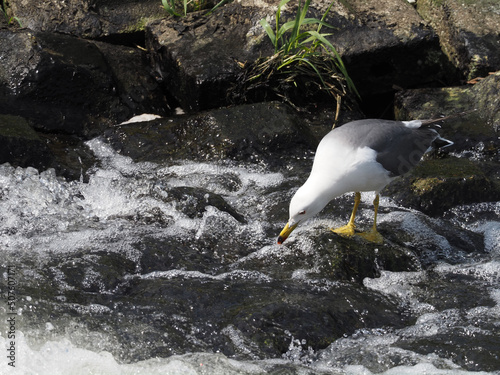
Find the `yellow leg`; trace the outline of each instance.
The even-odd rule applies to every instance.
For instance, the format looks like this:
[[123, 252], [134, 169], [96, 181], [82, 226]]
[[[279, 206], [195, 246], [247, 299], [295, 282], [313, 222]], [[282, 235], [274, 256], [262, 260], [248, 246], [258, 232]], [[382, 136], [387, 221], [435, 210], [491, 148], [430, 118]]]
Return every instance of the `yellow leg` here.
[[360, 202], [361, 196], [360, 192], [356, 192], [355, 194], [355, 198], [354, 207], [349, 221], [347, 225], [335, 229], [331, 229], [333, 232], [346, 237], [350, 237], [354, 235], [355, 233], [355, 225], [354, 223], [357, 210]]
[[376, 224], [377, 220], [377, 216], [379, 204], [379, 195], [377, 194], [373, 202], [374, 206], [374, 222], [371, 230], [367, 232], [358, 233], [358, 235], [362, 237], [368, 241], [380, 244], [383, 243], [383, 238], [382, 236], [377, 230]]

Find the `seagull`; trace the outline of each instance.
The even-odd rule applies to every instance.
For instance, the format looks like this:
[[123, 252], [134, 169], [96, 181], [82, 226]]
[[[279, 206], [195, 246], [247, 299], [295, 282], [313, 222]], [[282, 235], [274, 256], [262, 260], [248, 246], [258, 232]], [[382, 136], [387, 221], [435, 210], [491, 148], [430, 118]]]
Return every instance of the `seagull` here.
[[[281, 245], [298, 225], [317, 214], [333, 199], [348, 192], [355, 192], [354, 207], [347, 225], [330, 230], [346, 238], [358, 235], [371, 242], [383, 244], [383, 238], [377, 230], [376, 225], [380, 191], [395, 178], [407, 172], [417, 165], [424, 154], [434, 149], [450, 146], [453, 142], [441, 137], [435, 127], [440, 127], [436, 123], [453, 116], [449, 116], [438, 119], [428, 120], [398, 121], [375, 119], [359, 120], [347, 123], [330, 131], [319, 143], [315, 156], [311, 172], [307, 180], [297, 191], [290, 202], [288, 222], [279, 235], [277, 243]], [[375, 192], [374, 207], [374, 220], [371, 231], [356, 233], [355, 219], [362, 192], [371, 192]]]

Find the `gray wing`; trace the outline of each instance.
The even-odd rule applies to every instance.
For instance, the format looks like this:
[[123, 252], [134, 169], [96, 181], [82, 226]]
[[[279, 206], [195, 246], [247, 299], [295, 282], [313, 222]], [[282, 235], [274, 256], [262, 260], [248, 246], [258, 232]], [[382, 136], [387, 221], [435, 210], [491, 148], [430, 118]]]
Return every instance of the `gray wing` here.
[[350, 144], [353, 148], [368, 147], [375, 150], [377, 153], [376, 161], [380, 163], [384, 168], [390, 172], [392, 176], [398, 176], [407, 172], [415, 166], [420, 160], [424, 153], [428, 151], [435, 139], [440, 138], [436, 130], [427, 127], [413, 128], [406, 127], [403, 122], [386, 120], [358, 120], [345, 125], [338, 128], [336, 136], [341, 137], [343, 142]]
[[418, 164], [422, 157], [431, 147], [435, 139], [439, 137], [438, 133], [433, 129], [426, 128], [410, 129], [404, 128], [409, 131], [398, 135], [397, 138], [389, 139], [385, 142], [382, 142], [374, 147], [377, 152], [377, 156], [376, 160], [387, 170], [394, 176], [398, 176], [407, 172]]

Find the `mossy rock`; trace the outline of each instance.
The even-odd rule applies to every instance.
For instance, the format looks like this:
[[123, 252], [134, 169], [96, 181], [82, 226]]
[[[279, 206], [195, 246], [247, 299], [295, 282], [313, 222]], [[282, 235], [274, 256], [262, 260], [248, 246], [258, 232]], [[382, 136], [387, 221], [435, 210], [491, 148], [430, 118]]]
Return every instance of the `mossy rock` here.
[[458, 113], [462, 111], [471, 110], [473, 103], [472, 93], [468, 87], [446, 87], [444, 88], [427, 88], [403, 91], [396, 94], [395, 115], [396, 119], [423, 119], [438, 116], [443, 113], [453, 112]]
[[500, 21], [500, 4], [495, 0], [418, 0], [417, 10], [423, 19], [431, 25], [439, 36], [441, 47], [451, 61], [461, 72], [468, 79], [486, 75], [490, 72], [498, 70], [500, 63], [498, 41], [498, 25]]
[[405, 91], [397, 94], [395, 98], [395, 117], [399, 120], [425, 119], [436, 118], [445, 115], [458, 115], [454, 117], [444, 121], [438, 133], [454, 142], [450, 150], [463, 150], [475, 148], [478, 143], [490, 144], [495, 142], [497, 138], [496, 130], [492, 124], [494, 120], [494, 112], [485, 108], [487, 102], [486, 97], [493, 97], [491, 91], [496, 87], [482, 87], [451, 87], [435, 89], [421, 89]]
[[0, 134], [2, 137], [15, 138], [22, 138], [26, 140], [35, 141], [41, 141], [37, 134], [29, 125], [27, 121], [23, 118], [18, 116], [8, 115], [0, 115]]
[[499, 96], [500, 88], [500, 72], [496, 72], [481, 80], [471, 89], [476, 104], [475, 108], [479, 110], [488, 121], [492, 129], [498, 133], [500, 129], [500, 94]]
[[496, 163], [477, 162], [466, 159], [450, 157], [449, 158], [424, 161], [408, 174], [388, 185], [384, 191], [385, 195], [392, 196], [400, 205], [417, 209], [429, 215], [438, 215], [455, 206], [469, 203], [494, 201], [500, 199], [500, 182], [498, 172], [499, 167]]
[[464, 151], [476, 148], [478, 144], [484, 144], [487, 149], [495, 148], [498, 155], [498, 136], [500, 116], [500, 98], [498, 94], [500, 89], [500, 74], [496, 73], [480, 81], [473, 86], [469, 85], [458, 87], [432, 88], [408, 90], [397, 93], [395, 97], [395, 119], [400, 120], [426, 119], [457, 115], [456, 117], [445, 120], [439, 132], [442, 136], [451, 140], [456, 144], [448, 149], [454, 151]]

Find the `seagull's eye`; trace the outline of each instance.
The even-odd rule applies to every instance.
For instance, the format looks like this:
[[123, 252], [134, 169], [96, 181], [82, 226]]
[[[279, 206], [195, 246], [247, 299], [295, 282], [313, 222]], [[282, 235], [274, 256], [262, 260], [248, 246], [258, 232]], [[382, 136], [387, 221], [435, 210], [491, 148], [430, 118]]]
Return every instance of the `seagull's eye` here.
[[301, 215], [303, 215], [307, 212], [305, 210], [301, 210], [301, 212], [300, 210], [298, 214]]

